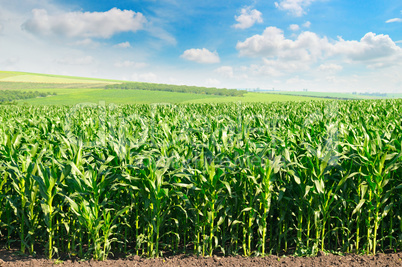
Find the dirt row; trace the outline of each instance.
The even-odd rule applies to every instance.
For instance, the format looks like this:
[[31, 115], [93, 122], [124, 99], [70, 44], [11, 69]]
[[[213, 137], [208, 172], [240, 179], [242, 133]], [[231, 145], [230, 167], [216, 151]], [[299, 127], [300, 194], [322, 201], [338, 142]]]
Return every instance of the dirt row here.
[[222, 257], [216, 256], [204, 258], [191, 255], [178, 255], [153, 259], [148, 259], [137, 256], [133, 256], [122, 259], [110, 259], [102, 262], [91, 260], [87, 261], [73, 260], [59, 261], [61, 260], [50, 260], [39, 257], [35, 258], [23, 255], [19, 255], [16, 252], [0, 249], [0, 267], [41, 266], [64, 266], [69, 267], [78, 266], [87, 267], [126, 266], [221, 266], [318, 266], [322, 267], [341, 266], [377, 266], [402, 267], [402, 251], [391, 253], [381, 253], [374, 256], [348, 254], [343, 256], [328, 254], [321, 252], [315, 257], [295, 257], [291, 256], [281, 257], [276, 256], [262, 257], [247, 257], [238, 256]]

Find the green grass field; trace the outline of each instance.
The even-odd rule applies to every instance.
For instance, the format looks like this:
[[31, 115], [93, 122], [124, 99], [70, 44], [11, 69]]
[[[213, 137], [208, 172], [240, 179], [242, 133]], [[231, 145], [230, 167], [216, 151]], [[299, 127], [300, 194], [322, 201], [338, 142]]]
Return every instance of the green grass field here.
[[[197, 94], [181, 93], [158, 91], [132, 90], [114, 90], [94, 89], [82, 88], [80, 89], [60, 89], [50, 90], [52, 92], [56, 92], [57, 96], [51, 96], [44, 98], [38, 98], [22, 100], [18, 102], [22, 104], [41, 105], [73, 105], [81, 103], [94, 103], [117, 104], [141, 104], [164, 103], [212, 103], [245, 102], [266, 102], [300, 101], [317, 100], [318, 98], [303, 97], [295, 96], [263, 94], [255, 93], [248, 93], [243, 97], [235, 97], [217, 96]], [[41, 90], [34, 90], [41, 92], [41, 91], [48, 92], [49, 89], [45, 89]]]
[[39, 98], [19, 100], [18, 103], [22, 104], [39, 105], [73, 105], [81, 103], [132, 104], [173, 103], [217, 103], [240, 102], [244, 103], [259, 102], [266, 102], [301, 101], [318, 100], [319, 98], [315, 97], [311, 97], [250, 92], [241, 97], [223, 96], [199, 94], [159, 91], [131, 90], [111, 89], [105, 90], [104, 86], [108, 84], [121, 83], [122, 81], [88, 78], [54, 75], [0, 71], [0, 90], [38, 91], [39, 92], [54, 92], [58, 95]]
[[237, 102], [243, 102], [252, 103], [261, 102], [265, 103], [270, 102], [274, 102], [297, 101], [301, 101], [318, 100], [319, 98], [312, 97], [294, 96], [290, 95], [268, 94], [254, 93], [250, 92], [245, 94], [244, 97], [217, 97], [215, 96], [211, 98], [207, 99], [196, 99], [189, 101], [184, 102], [187, 103], [214, 103]]

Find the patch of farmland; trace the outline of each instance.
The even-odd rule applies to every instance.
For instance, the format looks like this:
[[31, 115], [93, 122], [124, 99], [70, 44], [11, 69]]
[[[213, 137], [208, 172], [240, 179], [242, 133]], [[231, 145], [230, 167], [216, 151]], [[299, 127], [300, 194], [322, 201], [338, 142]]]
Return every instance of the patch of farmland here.
[[110, 254], [155, 257], [183, 252], [202, 256], [225, 255], [262, 256], [275, 254], [314, 255], [320, 252], [370, 254], [402, 250], [402, 118], [400, 113], [402, 100], [326, 101], [259, 103], [132, 105], [85, 104], [70, 106], [0, 106], [0, 243], [9, 248], [17, 245], [21, 253], [34, 254], [41, 250], [49, 258], [67, 255], [104, 261]]
[[142, 104], [165, 103], [181, 103], [187, 101], [191, 102], [199, 99], [203, 99], [206, 102], [216, 96], [185, 93], [181, 93], [161, 91], [130, 90], [125, 90], [111, 89], [107, 90], [101, 89], [79, 89], [64, 89], [61, 93], [57, 90], [58, 95], [43, 99], [30, 99], [22, 101], [23, 103], [35, 105], [74, 105], [82, 103], [89, 103], [124, 104]]
[[199, 99], [191, 100], [184, 103], [244, 103], [264, 103], [277, 102], [298, 101], [309, 101], [324, 100], [319, 98], [313, 97], [298, 96], [288, 95], [270, 94], [260, 93], [254, 93], [248, 92], [242, 97], [216, 97], [205, 99]]
[[20, 82], [5, 82], [1, 80], [0, 81], [0, 90], [30, 90], [53, 89], [75, 89], [98, 88], [104, 88], [105, 84], [103, 83], [42, 83]]
[[59, 84], [57, 83], [63, 84], [92, 83], [100, 84], [101, 83], [106, 84], [110, 84], [111, 82], [104, 81], [98, 80], [91, 80], [71, 78], [65, 77], [47, 76], [28, 74], [26, 75], [17, 75], [9, 77], [1, 78], [1, 81], [7, 82], [38, 83], [50, 83]]
[[[267, 103], [274, 102], [297, 101], [316, 101], [320, 99], [316, 98], [312, 98], [296, 96], [286, 96], [265, 94], [253, 93], [247, 93], [242, 97], [237, 97], [219, 96], [198, 94], [182, 93], [159, 91], [131, 90], [123, 90], [111, 89], [107, 90], [92, 88], [77, 88], [75, 89], [60, 89], [54, 90], [58, 95], [47, 98], [28, 99], [20, 102], [23, 103], [35, 105], [75, 105], [81, 103], [88, 103], [125, 104], [147, 104], [168, 103], [172, 104], [185, 103], [196, 103], [200, 104], [217, 103]], [[38, 90], [41, 91], [45, 91], [48, 89]]]
[[0, 80], [4, 78], [10, 78], [8, 77], [18, 76], [22, 74], [18, 72], [12, 72], [0, 71]]
[[[148, 90], [122, 90], [114, 89], [102, 90], [108, 85], [116, 83], [121, 83], [121, 81], [98, 79], [52, 75], [15, 72], [0, 72], [3, 78], [0, 78], [0, 90], [4, 90], [43, 91], [43, 90], [56, 92], [57, 96], [39, 99], [28, 99], [20, 102], [28, 104], [39, 105], [73, 105], [84, 102], [126, 104], [174, 103], [246, 103], [265, 102], [302, 101], [319, 100], [319, 98], [297, 96], [256, 93], [246, 93], [242, 96], [232, 96], [204, 94], [201, 87], [193, 87], [198, 90], [202, 90], [198, 94], [182, 92], [175, 92], [173, 89], [182, 89], [180, 86], [158, 85], [143, 83], [139, 83]], [[153, 88], [151, 86], [157, 86], [159, 90], [164, 86], [171, 87], [173, 91], [146, 91]], [[182, 88], [194, 88], [185, 86]], [[218, 93], [220, 89], [215, 89]]]

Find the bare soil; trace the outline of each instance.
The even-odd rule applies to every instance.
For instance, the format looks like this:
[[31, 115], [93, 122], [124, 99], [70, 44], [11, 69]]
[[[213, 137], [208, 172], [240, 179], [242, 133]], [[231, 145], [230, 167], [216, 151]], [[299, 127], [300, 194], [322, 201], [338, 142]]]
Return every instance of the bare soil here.
[[77, 259], [69, 259], [64, 261], [56, 260], [49, 260], [41, 256], [35, 258], [30, 256], [20, 255], [15, 251], [8, 251], [0, 248], [0, 267], [41, 266], [65, 266], [69, 267], [78, 266], [82, 267], [127, 266], [217, 266], [318, 266], [322, 267], [341, 266], [387, 266], [391, 267], [395, 266], [402, 267], [402, 251], [391, 253], [380, 253], [374, 256], [348, 254], [343, 256], [328, 254], [321, 252], [315, 257], [298, 257], [288, 256], [280, 257], [276, 256], [262, 257], [247, 257], [238, 256], [222, 257], [216, 256], [204, 258], [191, 255], [179, 255], [157, 258], [159, 259], [148, 259], [137, 256], [132, 256], [122, 259], [109, 259], [105, 261], [95, 261], [93, 260], [81, 261]]

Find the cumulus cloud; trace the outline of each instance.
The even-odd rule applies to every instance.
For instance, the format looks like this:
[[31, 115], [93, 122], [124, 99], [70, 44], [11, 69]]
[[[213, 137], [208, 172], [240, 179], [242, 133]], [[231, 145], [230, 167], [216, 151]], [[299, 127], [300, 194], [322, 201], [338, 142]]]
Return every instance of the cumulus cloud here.
[[117, 8], [114, 8], [105, 12], [71, 12], [51, 15], [44, 9], [32, 9], [32, 17], [25, 22], [22, 26], [23, 29], [37, 35], [48, 36], [55, 36], [78, 37], [89, 38], [93, 37], [98, 38], [109, 38], [115, 34], [123, 32], [135, 32], [142, 29], [147, 20], [141, 13], [128, 10], [121, 10]]
[[282, 59], [286, 59], [307, 61], [320, 57], [325, 50], [328, 50], [329, 43], [326, 37], [321, 38], [316, 34], [312, 32], [303, 32], [298, 36], [296, 40], [286, 39], [282, 30], [275, 27], [267, 27], [264, 31], [262, 35], [255, 35], [247, 39], [243, 42], [238, 42], [236, 47], [239, 51], [241, 56], [260, 57], [258, 56], [267, 57], [277, 57]]
[[353, 61], [367, 61], [379, 59], [383, 59], [391, 57], [396, 58], [400, 58], [402, 55], [402, 48], [396, 45], [388, 35], [380, 34], [376, 35], [375, 33], [369, 32], [359, 41], [351, 40], [353, 41], [346, 41], [341, 38], [332, 46], [335, 54], [343, 55]]
[[296, 24], [291, 24], [289, 27], [290, 30], [294, 31], [298, 31], [300, 28], [300, 26]]
[[218, 73], [224, 77], [228, 78], [232, 78], [234, 76], [234, 72], [232, 67], [230, 66], [223, 66], [221, 67], [216, 69], [215, 72]]
[[388, 68], [397, 65], [401, 65], [402, 59], [402, 48], [397, 45], [388, 35], [381, 34], [377, 34], [370, 32], [366, 34], [359, 40], [344, 40], [340, 37], [336, 40], [330, 40], [326, 37], [321, 37], [314, 33], [309, 31], [303, 32], [291, 39], [285, 38], [283, 31], [275, 27], [267, 27], [261, 35], [254, 35], [242, 42], [238, 42], [236, 48], [238, 49], [240, 56], [261, 58], [263, 64], [257, 64], [251, 65], [248, 69], [251, 74], [275, 77], [282, 76], [286, 74], [307, 71], [311, 71], [312, 66], [318, 63], [330, 60], [337, 63], [323, 63], [319, 65], [318, 70], [323, 72], [334, 73], [342, 70], [344, 64], [360, 64], [370, 69]]
[[309, 6], [316, 0], [280, 0], [279, 2], [275, 2], [275, 5], [278, 9], [286, 11], [291, 14], [295, 16], [299, 17], [305, 14], [305, 9]]
[[211, 64], [212, 63], [219, 63], [220, 61], [219, 55], [216, 51], [212, 52], [205, 48], [200, 49], [196, 49], [192, 48], [194, 49], [189, 49], [185, 51], [184, 52], [180, 57], [190, 61], [193, 61], [199, 63]]
[[89, 65], [93, 63], [94, 63], [94, 58], [90, 56], [87, 56], [83, 57], [67, 57], [57, 60], [57, 63], [65, 65]]
[[256, 23], [262, 23], [263, 21], [261, 12], [255, 9], [250, 10], [252, 9], [249, 7], [241, 9], [241, 15], [239, 16], [235, 16], [235, 20], [239, 23], [233, 25], [234, 28], [239, 29], [246, 29], [251, 27]]
[[268, 60], [266, 58], [263, 65], [252, 64], [249, 68], [249, 71], [254, 75], [258, 75], [274, 77], [278, 77], [283, 76], [285, 71], [291, 71], [289, 72], [293, 71], [289, 69], [288, 66], [292, 66], [279, 61]]
[[402, 22], [402, 18], [392, 18], [394, 19], [390, 19], [385, 22], [387, 23], [398, 22]]
[[346, 41], [339, 37], [337, 41], [331, 42], [325, 37], [321, 37], [314, 33], [308, 31], [300, 33], [295, 40], [285, 38], [282, 30], [275, 27], [269, 27], [264, 30], [262, 35], [255, 35], [247, 39], [243, 42], [238, 42], [236, 48], [238, 49], [241, 56], [258, 57], [265, 57], [285, 61], [294, 61], [315, 62], [319, 59], [327, 58], [333, 56], [338, 56], [345, 57], [351, 61], [359, 61], [361, 62], [382, 59], [382, 60], [389, 59], [394, 60], [399, 59], [402, 55], [402, 48], [396, 45], [388, 35], [381, 34], [377, 35], [371, 32], [368, 33], [359, 41], [354, 40], [350, 41]]
[[115, 45], [114, 47], [121, 48], [130, 48], [131, 46], [131, 44], [127, 41], [128, 42], [123, 42]]
[[311, 23], [312, 22], [308, 21], [303, 24], [301, 25], [306, 28], [310, 28], [311, 24]]

